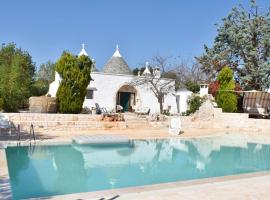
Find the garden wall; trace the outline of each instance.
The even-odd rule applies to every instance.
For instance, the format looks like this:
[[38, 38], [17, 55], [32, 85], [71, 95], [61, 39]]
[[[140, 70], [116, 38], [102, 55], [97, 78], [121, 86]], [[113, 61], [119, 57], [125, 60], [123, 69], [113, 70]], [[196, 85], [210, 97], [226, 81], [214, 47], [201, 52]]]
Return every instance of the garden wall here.
[[18, 124], [20, 124], [22, 130], [29, 131], [31, 123], [35, 126], [35, 130], [40, 132], [45, 131], [56, 131], [79, 130], [87, 130], [106, 129], [115, 128], [119, 129], [126, 128], [126, 122], [111, 122], [101, 121], [101, 115], [73, 114], [55, 114], [33, 113], [5, 113], [17, 128]]
[[236, 129], [247, 129], [256, 131], [261, 130], [270, 130], [270, 119], [259, 119], [249, 118], [249, 115], [246, 113], [223, 113], [221, 109], [222, 108], [215, 108], [210, 101], [206, 101], [200, 108], [196, 113], [188, 118], [183, 117], [183, 127], [190, 128], [204, 128], [225, 129], [229, 129], [227, 128]]
[[[138, 118], [134, 115], [124, 116], [127, 120], [123, 122], [110, 122], [101, 120], [101, 115], [75, 114], [56, 114], [34, 113], [5, 113], [17, 128], [17, 124], [20, 124], [22, 130], [28, 131], [32, 122], [35, 126], [35, 130], [40, 132], [47, 131], [78, 131], [82, 130], [86, 131], [88, 130], [107, 129], [144, 128], [148, 128], [159, 127], [163, 128], [168, 127], [170, 120], [163, 122], [148, 121], [145, 119]], [[191, 116], [181, 116], [182, 129], [198, 128], [203, 129], [245, 129], [257, 131], [264, 130], [270, 130], [270, 119], [252, 119], [248, 117], [248, 114], [244, 113], [223, 113], [220, 108], [214, 108], [210, 102], [205, 102], [195, 114]]]

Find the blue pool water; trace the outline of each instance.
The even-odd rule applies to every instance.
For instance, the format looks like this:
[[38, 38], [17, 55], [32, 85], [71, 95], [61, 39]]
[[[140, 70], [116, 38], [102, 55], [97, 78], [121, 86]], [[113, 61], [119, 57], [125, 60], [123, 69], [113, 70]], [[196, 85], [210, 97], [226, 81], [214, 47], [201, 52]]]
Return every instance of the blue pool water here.
[[270, 169], [270, 145], [257, 144], [218, 137], [213, 138], [182, 140], [178, 139], [164, 140], [138, 140], [129, 145], [100, 146], [80, 145], [45, 146], [25, 147], [7, 147], [6, 152], [13, 196], [16, 199], [74, 193], [144, 185], [194, 179], [260, 171], [266, 170]]

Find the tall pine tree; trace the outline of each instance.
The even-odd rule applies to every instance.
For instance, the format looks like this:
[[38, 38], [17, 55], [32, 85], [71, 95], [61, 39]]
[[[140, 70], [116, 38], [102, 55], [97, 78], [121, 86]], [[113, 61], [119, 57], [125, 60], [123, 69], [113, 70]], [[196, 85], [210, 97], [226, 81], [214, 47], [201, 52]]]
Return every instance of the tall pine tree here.
[[58, 100], [59, 106], [59, 112], [64, 113], [77, 113], [81, 112], [83, 103], [86, 95], [86, 90], [91, 78], [90, 74], [92, 66], [92, 60], [87, 56], [83, 55], [79, 57], [75, 56], [68, 52], [64, 52], [61, 57], [56, 64], [56, 70], [60, 75], [62, 79], [56, 95]]

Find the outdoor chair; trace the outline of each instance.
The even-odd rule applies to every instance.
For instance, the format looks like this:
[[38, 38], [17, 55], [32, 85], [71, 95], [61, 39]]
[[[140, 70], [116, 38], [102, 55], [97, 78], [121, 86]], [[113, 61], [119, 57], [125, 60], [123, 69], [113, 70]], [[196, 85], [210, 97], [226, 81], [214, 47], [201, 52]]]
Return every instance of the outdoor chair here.
[[10, 133], [11, 129], [11, 125], [10, 121], [4, 114], [0, 113], [0, 134], [2, 134], [2, 130], [6, 130], [5, 131]]
[[96, 109], [96, 114], [108, 113], [106, 112], [108, 112], [106, 108], [104, 107], [100, 108], [99, 104], [97, 103], [95, 103]]
[[98, 103], [95, 103], [96, 109], [96, 114], [102, 114], [115, 113], [115, 111], [111, 109], [104, 107], [100, 107]]
[[171, 118], [171, 119], [169, 127], [169, 134], [178, 135], [181, 133], [181, 119], [178, 117], [175, 117]]
[[102, 107], [101, 110], [102, 110], [102, 114], [107, 113], [107, 114], [110, 113], [114, 113], [116, 112], [112, 109], [104, 107]]
[[122, 112], [123, 111], [123, 107], [120, 105], [116, 105], [116, 112]]
[[146, 107], [141, 108], [135, 109], [135, 114], [136, 112], [137, 116], [140, 116], [149, 115], [150, 111], [150, 108]]

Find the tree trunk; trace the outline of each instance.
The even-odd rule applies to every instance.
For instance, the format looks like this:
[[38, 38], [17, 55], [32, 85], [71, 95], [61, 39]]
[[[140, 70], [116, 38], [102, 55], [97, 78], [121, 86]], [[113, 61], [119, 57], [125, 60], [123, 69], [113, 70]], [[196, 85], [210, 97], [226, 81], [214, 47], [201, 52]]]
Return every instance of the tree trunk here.
[[162, 98], [158, 100], [160, 107], [160, 114], [164, 113], [163, 112], [163, 105]]

